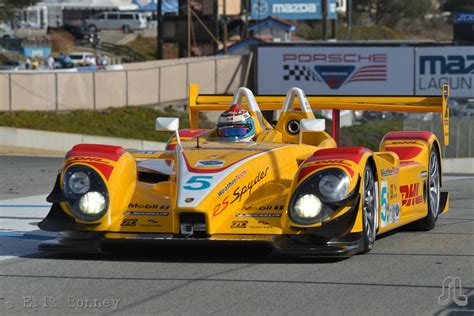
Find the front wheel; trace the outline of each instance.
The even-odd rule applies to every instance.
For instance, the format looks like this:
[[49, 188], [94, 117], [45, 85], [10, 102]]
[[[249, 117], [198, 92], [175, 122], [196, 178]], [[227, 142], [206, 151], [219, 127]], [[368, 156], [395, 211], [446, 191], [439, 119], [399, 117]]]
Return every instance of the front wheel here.
[[428, 213], [426, 217], [421, 220], [417, 222], [417, 227], [421, 230], [428, 231], [434, 228], [438, 217], [440, 205], [440, 170], [439, 157], [437, 148], [433, 146], [432, 151], [431, 149], [428, 165], [427, 193], [428, 199]]
[[363, 252], [365, 253], [370, 251], [373, 247], [375, 241], [376, 235], [376, 220], [377, 216], [376, 207], [376, 197], [375, 180], [374, 173], [370, 165], [366, 165], [364, 172], [363, 181], [362, 204], [363, 228]]

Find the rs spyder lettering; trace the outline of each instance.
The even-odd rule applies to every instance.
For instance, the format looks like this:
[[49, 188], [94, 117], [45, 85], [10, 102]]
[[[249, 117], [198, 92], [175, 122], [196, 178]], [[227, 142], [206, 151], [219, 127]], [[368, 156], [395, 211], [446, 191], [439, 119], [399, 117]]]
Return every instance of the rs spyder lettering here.
[[248, 193], [250, 195], [252, 191], [252, 188], [259, 182], [266, 177], [269, 167], [268, 167], [263, 171], [259, 172], [255, 178], [251, 180], [248, 184], [242, 187], [238, 187], [233, 191], [234, 198], [231, 202], [232, 205], [237, 200], [240, 202], [243, 196], [244, 196]]

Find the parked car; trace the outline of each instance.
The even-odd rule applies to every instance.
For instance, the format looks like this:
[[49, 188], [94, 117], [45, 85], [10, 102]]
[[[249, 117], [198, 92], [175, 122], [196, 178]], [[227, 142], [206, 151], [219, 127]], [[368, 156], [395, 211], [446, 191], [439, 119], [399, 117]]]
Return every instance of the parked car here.
[[466, 116], [474, 116], [474, 103], [469, 103], [463, 108], [465, 109], [460, 110], [461, 114], [461, 115]]
[[113, 11], [111, 12], [103, 12], [95, 16], [91, 19], [86, 20], [86, 24], [91, 32], [95, 32], [102, 29], [116, 29], [121, 30], [126, 33], [136, 30], [138, 30], [146, 28], [147, 22], [145, 14], [137, 12], [121, 12]]
[[69, 24], [65, 24], [62, 28], [63, 30], [68, 32], [77, 40], [88, 40], [92, 33], [88, 28], [84, 26], [80, 26]]
[[96, 62], [95, 57], [93, 53], [85, 52], [74, 52], [69, 55], [69, 56], [74, 66], [87, 66], [96, 65]]

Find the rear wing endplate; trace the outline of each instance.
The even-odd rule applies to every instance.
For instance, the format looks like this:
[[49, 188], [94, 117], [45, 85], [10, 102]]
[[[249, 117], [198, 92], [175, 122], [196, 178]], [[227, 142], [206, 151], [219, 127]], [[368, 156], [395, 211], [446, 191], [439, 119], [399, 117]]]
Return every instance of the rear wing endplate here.
[[[442, 127], [445, 145], [449, 145], [449, 116], [448, 99], [450, 90], [448, 85], [442, 85], [442, 96], [324, 96], [308, 95], [307, 99], [310, 105], [313, 110], [333, 110], [333, 136], [339, 136], [339, 110], [354, 110], [377, 111], [398, 112], [441, 113], [442, 119]], [[203, 94], [199, 95], [199, 86], [196, 84], [190, 84], [189, 89], [189, 115], [190, 127], [194, 129], [199, 128], [199, 112], [204, 111], [223, 111], [227, 109], [232, 101], [233, 95], [211, 95]], [[285, 95], [260, 95], [255, 97], [260, 110], [281, 110], [285, 99]], [[294, 103], [294, 108], [299, 109], [299, 101], [296, 99]], [[243, 107], [247, 107], [246, 101], [242, 103]], [[337, 122], [336, 127], [334, 122]]]

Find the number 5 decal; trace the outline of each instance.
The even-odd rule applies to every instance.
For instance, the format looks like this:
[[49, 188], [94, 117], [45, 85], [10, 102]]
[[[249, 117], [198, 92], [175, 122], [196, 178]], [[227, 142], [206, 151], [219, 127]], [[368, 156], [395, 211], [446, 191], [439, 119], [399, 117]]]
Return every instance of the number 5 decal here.
[[188, 185], [183, 186], [184, 189], [189, 190], [203, 190], [209, 188], [211, 184], [207, 179], [211, 180], [214, 177], [210, 176], [193, 176], [185, 183]]

